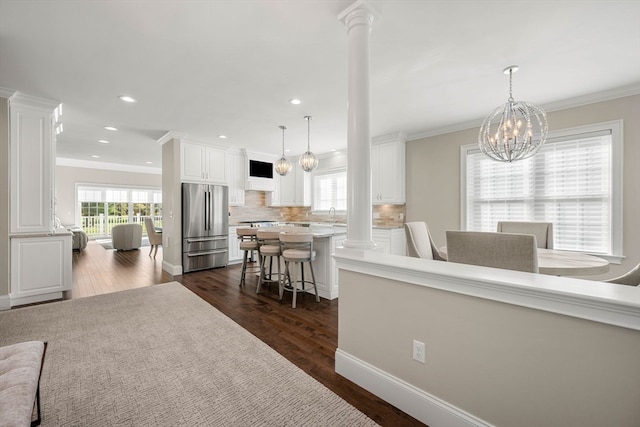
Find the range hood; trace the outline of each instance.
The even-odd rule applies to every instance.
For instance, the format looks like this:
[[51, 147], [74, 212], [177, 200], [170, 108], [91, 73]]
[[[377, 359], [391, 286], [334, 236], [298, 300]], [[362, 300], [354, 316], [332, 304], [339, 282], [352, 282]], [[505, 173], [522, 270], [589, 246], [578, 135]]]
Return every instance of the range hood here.
[[246, 150], [244, 150], [245, 159], [246, 181], [245, 190], [267, 191], [270, 192], [275, 191], [276, 187], [275, 179], [276, 175], [273, 164], [277, 160], [276, 156]]

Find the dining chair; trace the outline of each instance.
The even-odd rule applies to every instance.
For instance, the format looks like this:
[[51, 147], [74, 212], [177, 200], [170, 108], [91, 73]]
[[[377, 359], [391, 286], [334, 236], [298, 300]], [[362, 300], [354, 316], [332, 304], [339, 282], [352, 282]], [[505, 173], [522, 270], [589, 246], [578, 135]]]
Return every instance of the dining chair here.
[[151, 245], [149, 256], [151, 256], [152, 251], [154, 251], [153, 256], [155, 260], [157, 252], [159, 246], [162, 245], [162, 232], [156, 231], [155, 226], [153, 220], [149, 217], [145, 217], [145, 225], [150, 245]]
[[620, 276], [610, 279], [604, 281], [610, 283], [626, 285], [633, 286], [640, 286], [640, 263], [638, 263], [633, 269], [626, 273]]
[[513, 270], [539, 273], [536, 240], [535, 235], [489, 232], [457, 231], [446, 231], [448, 261], [452, 262]]
[[408, 222], [404, 224], [407, 246], [407, 252], [410, 257], [415, 257], [419, 258], [446, 261], [446, 258], [441, 255], [438, 249], [433, 242], [428, 228], [425, 222], [421, 221], [414, 222]]
[[505, 233], [526, 234], [531, 234], [536, 236], [537, 245], [538, 248], [553, 249], [553, 224], [548, 222], [537, 222], [515, 221], [501, 221], [497, 223], [497, 232]]

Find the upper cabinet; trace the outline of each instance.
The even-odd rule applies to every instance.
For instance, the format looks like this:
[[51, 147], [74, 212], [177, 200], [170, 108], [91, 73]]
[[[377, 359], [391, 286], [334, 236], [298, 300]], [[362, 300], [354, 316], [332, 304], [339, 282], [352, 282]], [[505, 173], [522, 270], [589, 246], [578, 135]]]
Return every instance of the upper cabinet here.
[[294, 166], [290, 172], [285, 176], [280, 177], [280, 202], [281, 206], [311, 206], [311, 174], [304, 171], [298, 165], [296, 159], [290, 159]]
[[229, 190], [229, 206], [243, 206], [245, 203], [245, 190], [246, 162], [244, 154], [240, 152], [227, 152], [227, 166]]
[[181, 144], [181, 178], [182, 182], [198, 182], [228, 185], [226, 154], [225, 149], [209, 145], [183, 141]]
[[55, 188], [54, 178], [55, 168], [55, 137], [53, 133], [53, 112], [58, 104], [54, 102], [24, 95], [18, 93], [10, 98], [10, 141], [11, 163], [10, 172], [11, 182], [10, 233], [48, 233], [54, 230], [55, 202], [54, 194]]
[[272, 192], [267, 193], [267, 204], [270, 206], [303, 206], [307, 207], [311, 206], [311, 174], [303, 171], [298, 165], [296, 159], [289, 159], [294, 164], [292, 169], [286, 176], [280, 176], [276, 175], [274, 179], [276, 184]]
[[373, 204], [404, 204], [406, 201], [405, 180], [405, 163], [406, 137], [400, 133], [375, 138], [372, 140], [371, 155], [372, 185]]

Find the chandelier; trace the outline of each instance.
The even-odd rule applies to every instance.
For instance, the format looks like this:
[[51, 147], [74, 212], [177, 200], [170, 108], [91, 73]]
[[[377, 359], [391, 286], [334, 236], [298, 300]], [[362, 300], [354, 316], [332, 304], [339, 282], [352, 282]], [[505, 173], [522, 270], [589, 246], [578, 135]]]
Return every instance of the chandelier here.
[[286, 159], [284, 153], [285, 153], [284, 148], [284, 135], [286, 127], [282, 125], [278, 127], [282, 130], [282, 157], [276, 161], [274, 166], [276, 171], [279, 175], [284, 176], [288, 174], [292, 169], [292, 163]]
[[541, 107], [522, 101], [515, 101], [512, 95], [512, 74], [518, 70], [518, 66], [514, 65], [504, 69], [504, 73], [509, 75], [509, 95], [508, 102], [498, 107], [486, 117], [480, 129], [478, 140], [479, 147], [482, 152], [494, 160], [508, 162], [525, 159], [534, 155], [540, 148], [546, 140], [548, 129], [546, 114]]
[[310, 124], [311, 116], [304, 116], [308, 123], [308, 144], [307, 151], [300, 156], [298, 162], [302, 169], [306, 172], [311, 172], [317, 168], [318, 164], [318, 160], [314, 154], [310, 150]]

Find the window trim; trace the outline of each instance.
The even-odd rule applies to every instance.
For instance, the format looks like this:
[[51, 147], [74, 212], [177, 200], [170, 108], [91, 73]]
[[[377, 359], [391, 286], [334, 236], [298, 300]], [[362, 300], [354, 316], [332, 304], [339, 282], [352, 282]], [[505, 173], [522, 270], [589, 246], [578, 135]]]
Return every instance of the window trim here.
[[[623, 253], [623, 235], [624, 231], [623, 216], [623, 154], [624, 150], [623, 133], [623, 120], [615, 120], [553, 131], [549, 131], [546, 144], [552, 144], [554, 139], [607, 130], [611, 132], [611, 160], [612, 164], [611, 187], [611, 217], [612, 221], [611, 234], [611, 254], [597, 254], [597, 256], [605, 259], [614, 264], [620, 264], [625, 257]], [[466, 186], [467, 178], [467, 157], [469, 153], [480, 152], [477, 144], [468, 144], [460, 146], [460, 230], [466, 230], [467, 218], [467, 190]]]
[[[330, 210], [315, 209], [315, 180], [317, 176], [335, 174], [339, 173], [343, 173], [347, 174], [347, 170], [346, 166], [335, 166], [337, 167], [332, 167], [315, 170], [312, 174], [311, 181], [311, 188], [312, 192], [311, 197], [311, 214], [328, 214]], [[336, 214], [346, 215], [347, 211], [346, 209], [344, 210], [335, 210]]]

